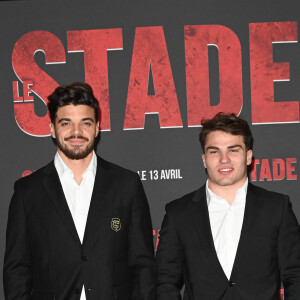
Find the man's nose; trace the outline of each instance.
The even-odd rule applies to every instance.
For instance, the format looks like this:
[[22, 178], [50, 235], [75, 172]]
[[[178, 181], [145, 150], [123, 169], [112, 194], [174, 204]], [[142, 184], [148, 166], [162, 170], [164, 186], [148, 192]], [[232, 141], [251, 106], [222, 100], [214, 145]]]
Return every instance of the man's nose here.
[[77, 135], [81, 134], [82, 132], [82, 130], [80, 124], [73, 124], [72, 129], [72, 134]]
[[221, 152], [220, 155], [220, 162], [222, 163], [226, 163], [230, 162], [230, 157], [229, 157], [227, 152]]

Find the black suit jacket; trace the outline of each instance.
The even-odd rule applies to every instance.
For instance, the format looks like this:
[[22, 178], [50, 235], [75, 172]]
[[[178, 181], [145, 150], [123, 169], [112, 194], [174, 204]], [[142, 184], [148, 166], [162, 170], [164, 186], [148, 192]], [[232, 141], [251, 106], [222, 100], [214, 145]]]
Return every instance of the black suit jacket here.
[[4, 269], [4, 284], [5, 300], [11, 300], [15, 299], [22, 300], [60, 300], [79, 299], [84, 283], [87, 300], [108, 300], [112, 299], [151, 300], [155, 298], [156, 276], [156, 269], [153, 250], [152, 228], [147, 200], [141, 183], [137, 174], [110, 163], [98, 157], [97, 162], [97, 169], [83, 243], [80, 242], [72, 217], [65, 199], [62, 187], [53, 162], [29, 176], [21, 179], [15, 183], [15, 191], [10, 206], [9, 211]]
[[266, 190], [255, 186], [249, 183], [248, 187], [244, 217], [240, 240], [230, 280], [228, 280], [219, 262], [215, 249], [211, 231], [206, 196], [205, 186], [196, 191], [170, 203], [166, 207], [166, 213], [160, 233], [160, 240], [157, 253], [158, 281], [157, 300], [180, 300], [180, 290], [185, 283], [184, 300], [217, 300], [222, 299], [235, 300], [278, 300], [281, 280], [285, 288], [285, 300], [300, 300], [300, 230], [295, 216], [292, 211], [288, 196]]

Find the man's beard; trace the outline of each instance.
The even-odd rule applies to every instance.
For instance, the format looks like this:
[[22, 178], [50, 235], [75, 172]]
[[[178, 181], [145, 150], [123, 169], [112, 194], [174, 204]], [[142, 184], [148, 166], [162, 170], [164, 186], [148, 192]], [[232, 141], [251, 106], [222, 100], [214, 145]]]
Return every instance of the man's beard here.
[[[62, 151], [67, 158], [74, 160], [78, 160], [86, 158], [89, 154], [93, 151], [95, 143], [95, 139], [83, 149], [82, 148], [81, 150], [82, 146], [72, 146], [71, 150], [70, 148], [69, 148], [64, 144], [59, 141], [59, 139], [56, 139], [56, 143], [58, 148]], [[89, 140], [85, 137], [81, 136], [77, 136], [73, 135], [75, 136], [70, 136], [64, 139], [64, 141], [67, 141], [71, 139], [82, 139], [88, 142]]]

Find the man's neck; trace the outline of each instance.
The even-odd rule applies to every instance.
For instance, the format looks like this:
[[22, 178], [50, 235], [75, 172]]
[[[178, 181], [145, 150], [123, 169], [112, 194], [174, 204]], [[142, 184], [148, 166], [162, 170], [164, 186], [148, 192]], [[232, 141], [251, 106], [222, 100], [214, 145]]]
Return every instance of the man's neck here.
[[70, 169], [73, 172], [74, 176], [74, 180], [78, 183], [76, 184], [80, 184], [82, 180], [82, 176], [85, 171], [89, 165], [93, 156], [93, 150], [92, 152], [88, 154], [88, 156], [82, 159], [78, 159], [78, 160], [68, 158], [62, 151], [58, 149], [58, 152], [60, 156], [64, 162]]
[[209, 188], [213, 193], [226, 200], [230, 206], [232, 204], [236, 196], [237, 190], [244, 185], [247, 179], [247, 177], [246, 176], [245, 180], [233, 185], [223, 186], [212, 183], [209, 179], [208, 182], [208, 186]]

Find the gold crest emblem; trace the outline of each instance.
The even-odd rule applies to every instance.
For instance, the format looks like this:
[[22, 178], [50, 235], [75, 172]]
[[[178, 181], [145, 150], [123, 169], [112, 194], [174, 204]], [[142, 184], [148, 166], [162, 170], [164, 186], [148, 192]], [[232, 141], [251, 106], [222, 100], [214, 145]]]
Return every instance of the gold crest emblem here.
[[111, 223], [111, 228], [116, 232], [118, 232], [121, 228], [121, 222], [119, 218], [112, 218]]

